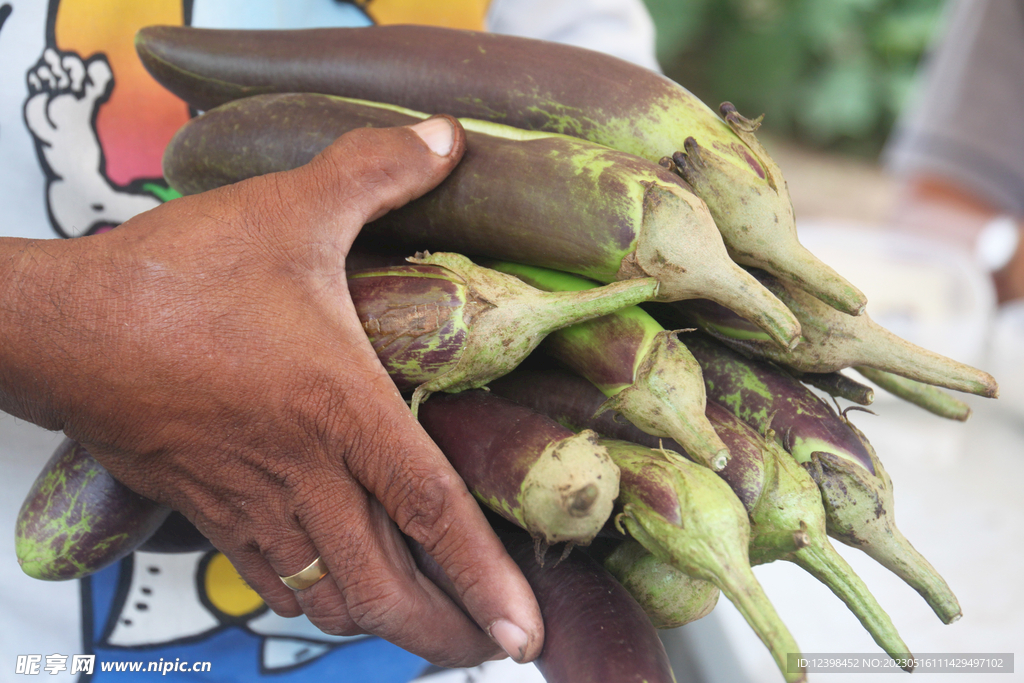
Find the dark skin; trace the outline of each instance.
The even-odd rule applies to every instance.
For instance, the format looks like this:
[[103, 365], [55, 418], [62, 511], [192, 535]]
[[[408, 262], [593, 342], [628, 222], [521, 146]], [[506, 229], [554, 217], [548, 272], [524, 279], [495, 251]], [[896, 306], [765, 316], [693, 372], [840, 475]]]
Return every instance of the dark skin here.
[[[456, 166], [464, 149], [464, 133], [453, 119], [441, 117], [410, 128], [359, 130], [343, 137], [305, 167], [169, 202], [101, 235], [65, 241], [0, 239], [0, 409], [80, 441], [113, 475], [138, 492], [184, 513], [225, 555], [274, 611], [284, 616], [307, 615], [322, 631], [342, 635], [374, 633], [441, 666], [470, 666], [508, 653], [521, 662], [535, 659], [544, 644], [541, 617], [530, 588], [489, 527], [474, 499], [417, 422], [376, 358], [357, 317], [346, 287], [345, 261], [353, 239], [368, 222], [432, 189]], [[398, 530], [418, 541], [452, 579], [469, 617], [417, 569]], [[293, 593], [277, 577], [296, 573], [320, 555], [331, 573], [310, 588]]]

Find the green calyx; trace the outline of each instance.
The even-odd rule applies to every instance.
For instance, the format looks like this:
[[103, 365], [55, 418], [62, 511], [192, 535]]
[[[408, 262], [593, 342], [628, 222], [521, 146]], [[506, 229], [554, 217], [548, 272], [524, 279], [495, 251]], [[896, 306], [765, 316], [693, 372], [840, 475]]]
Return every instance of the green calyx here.
[[464, 349], [455, 366], [418, 387], [413, 394], [412, 408], [415, 415], [420, 403], [436, 391], [456, 392], [481, 387], [514, 369], [540, 342], [552, 330], [595, 317], [654, 298], [658, 291], [658, 282], [649, 278], [616, 283], [581, 292], [543, 292], [527, 285], [515, 277], [476, 265], [464, 256], [446, 253], [420, 255], [409, 260], [414, 263], [441, 266], [453, 272], [465, 281], [476, 299], [489, 305], [473, 318], [471, 330]]
[[[750, 511], [751, 527], [751, 563], [756, 565], [779, 560], [790, 561], [800, 566], [830, 588], [857, 617], [879, 646], [897, 661], [905, 660], [909, 650], [887, 614], [854, 571], [836, 551], [827, 538], [826, 517], [821, 495], [814, 481], [792, 456], [771, 440], [764, 443], [766, 468], [765, 489], [757, 506]], [[793, 539], [793, 528], [798, 528], [804, 540], [800, 547], [786, 547], [786, 541]]]
[[694, 578], [666, 563], [660, 561], [635, 541], [627, 540], [619, 545], [604, 561], [604, 566], [630, 593], [643, 608], [656, 628], [663, 629], [675, 628], [699, 619], [710, 613], [717, 603], [720, 591], [713, 583]]
[[800, 324], [786, 306], [731, 259], [717, 229], [708, 229], [705, 224], [715, 227], [702, 200], [678, 187], [653, 182], [648, 185], [644, 198], [643, 218], [635, 251], [622, 260], [617, 280], [648, 276], [657, 278], [662, 284], [658, 297], [661, 302], [700, 298], [710, 299], [734, 311], [766, 331], [782, 348], [789, 348], [799, 339]]
[[[546, 347], [555, 357], [589, 380], [610, 397], [598, 413], [610, 410], [618, 412], [646, 433], [676, 440], [695, 459], [717, 471], [725, 467], [728, 459], [728, 450], [705, 416], [706, 395], [700, 365], [674, 332], [665, 331], [654, 318], [638, 307], [629, 307], [599, 318], [557, 330], [547, 340]], [[586, 291], [597, 285], [577, 276], [537, 267], [502, 262], [487, 264], [497, 270], [514, 275], [531, 285], [547, 291]], [[628, 380], [609, 385], [601, 380], [622, 375], [626, 365], [631, 371]], [[614, 346], [607, 342], [614, 337]]]
[[895, 525], [892, 482], [869, 443], [859, 434], [871, 457], [875, 476], [859, 465], [829, 453], [815, 453], [810, 462], [802, 464], [820, 490], [826, 516], [826, 527], [829, 535], [846, 544], [860, 549], [894, 573], [919, 592], [940, 619], [947, 624], [957, 620], [962, 614], [958, 601], [948, 585], [935, 569], [910, 543]]
[[731, 339], [723, 330], [708, 330], [745, 353], [769, 359], [800, 372], [827, 373], [850, 367], [864, 366], [881, 370], [924, 383], [988, 397], [997, 397], [998, 386], [993, 377], [987, 373], [910, 343], [875, 323], [868, 315], [852, 316], [841, 313], [801, 290], [763, 275], [760, 280], [795, 314], [801, 325], [803, 341], [792, 349], [784, 350], [770, 343], [753, 339]]
[[774, 609], [750, 568], [748, 557], [750, 531], [746, 510], [725, 482], [708, 469], [688, 461], [678, 462], [656, 451], [646, 457], [648, 462], [661, 462], [659, 485], [676, 493], [676, 505], [671, 509], [678, 522], [665, 515], [669, 510], [660, 497], [651, 496], [651, 489], [640, 485], [630, 486], [631, 472], [637, 472], [637, 478], [653, 479], [653, 468], [644, 469], [644, 456], [638, 451], [627, 454], [625, 449], [609, 448], [609, 452], [623, 471], [620, 495], [622, 509], [615, 522], [657, 559], [692, 577], [714, 583], [738, 609], [768, 648], [787, 681], [804, 680], [804, 672], [788, 673], [787, 654], [799, 652], [799, 648]]
[[761, 120], [750, 120], [740, 115], [730, 103], [722, 105], [723, 116], [735, 135], [733, 140], [698, 141], [692, 137], [685, 139], [684, 150], [673, 155], [672, 159], [681, 175], [707, 203], [722, 233], [730, 254], [737, 263], [762, 268], [792, 283], [844, 313], [858, 316], [864, 309], [867, 300], [860, 291], [808, 251], [798, 242], [794, 213], [786, 184], [779, 169], [754, 134]]
[[971, 415], [971, 408], [965, 403], [936, 387], [870, 367], [859, 366], [854, 368], [867, 379], [895, 396], [914, 404], [938, 416], [957, 421], [966, 421]]
[[633, 383], [613, 396], [603, 404], [598, 414], [608, 410], [619, 412], [640, 429], [649, 434], [673, 439], [686, 449], [688, 454], [706, 466], [716, 471], [722, 470], [728, 462], [729, 451], [705, 415], [706, 392], [699, 364], [678, 337], [678, 332], [663, 331], [657, 334], [636, 371]]

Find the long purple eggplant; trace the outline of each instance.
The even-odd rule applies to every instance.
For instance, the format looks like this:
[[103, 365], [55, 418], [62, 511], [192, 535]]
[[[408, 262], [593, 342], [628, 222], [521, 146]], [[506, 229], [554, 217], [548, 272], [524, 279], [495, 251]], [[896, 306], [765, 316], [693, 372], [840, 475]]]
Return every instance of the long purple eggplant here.
[[575, 550], [559, 563], [538, 561], [529, 535], [500, 530], [499, 535], [513, 560], [520, 566], [536, 597], [544, 620], [545, 632], [544, 648], [536, 664], [548, 683], [676, 683], [668, 658], [654, 627], [642, 609], [621, 584], [597, 563], [579, 550]]
[[421, 406], [420, 422], [466, 483], [471, 492], [487, 507], [549, 544], [564, 542], [586, 545], [596, 536], [610, 515], [619, 489], [619, 471], [592, 432], [574, 433], [549, 418], [488, 392], [474, 390], [437, 397]]
[[[705, 204], [674, 174], [641, 158], [575, 138], [547, 133], [532, 133], [496, 124], [465, 119], [467, 151], [454, 171], [433, 192], [376, 220], [364, 233], [368, 240], [420, 250], [444, 250], [521, 262], [577, 273], [602, 282], [649, 276], [659, 278], [661, 300], [703, 297], [719, 301], [761, 325], [782, 344], [789, 345], [799, 333], [792, 314], [731, 259]], [[254, 97], [226, 104], [189, 122], [176, 134], [164, 154], [164, 173], [171, 185], [186, 195], [258, 175], [291, 169], [313, 158], [339, 136], [354, 129], [412, 124], [427, 115], [386, 105], [312, 94], [292, 94]]]
[[478, 387], [516, 367], [553, 329], [601, 315], [654, 297], [658, 284], [651, 278], [623, 281], [585, 292], [565, 293], [542, 292], [523, 283], [517, 278], [475, 265], [465, 257], [456, 254], [438, 253], [412, 259], [416, 264], [348, 274], [349, 290], [362, 324], [381, 361], [400, 390], [414, 390], [412, 406], [415, 415], [421, 402], [434, 391], [454, 392]]
[[410, 26], [266, 32], [216, 31], [170, 27], [150, 27], [139, 32], [135, 43], [143, 63], [159, 82], [204, 111], [227, 101], [267, 92], [318, 92], [397, 104], [418, 110], [494, 121], [526, 129], [574, 135], [654, 161], [673, 156], [679, 171], [707, 202], [734, 258], [741, 263], [763, 267], [784, 277], [849, 313], [860, 313], [865, 302], [862, 294], [798, 243], [789, 193], [780, 171], [753, 134], [759, 122], [743, 118], [730, 104], [722, 105], [724, 121], [688, 91], [656, 73], [603, 54], [569, 46], [509, 36]]
[[923, 383], [993, 398], [998, 395], [998, 386], [994, 378], [987, 373], [910, 343], [877, 324], [867, 314], [855, 317], [842, 314], [796, 288], [758, 269], [751, 273], [786, 304], [801, 322], [801, 343], [783, 350], [758, 329], [732, 311], [707, 301], [681, 303], [676, 305], [694, 324], [721, 341], [746, 354], [771, 360], [801, 372], [826, 373], [857, 366], [875, 368]]
[[48, 580], [68, 580], [91, 574], [115, 562], [133, 551], [156, 531], [168, 516], [170, 510], [132, 491], [115, 479], [78, 443], [66, 438], [47, 463], [29, 491], [17, 518], [15, 546], [19, 564], [24, 572], [34, 578]]

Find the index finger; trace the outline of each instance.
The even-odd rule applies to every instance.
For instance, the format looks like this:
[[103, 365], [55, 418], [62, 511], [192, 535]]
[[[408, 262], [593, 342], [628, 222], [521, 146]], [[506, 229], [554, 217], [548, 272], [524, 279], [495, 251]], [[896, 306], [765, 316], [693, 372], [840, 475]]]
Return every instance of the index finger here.
[[[373, 416], [381, 447], [388, 449], [388, 457], [347, 457], [347, 463], [351, 472], [383, 506], [402, 531], [422, 546], [450, 578], [461, 601], [470, 615], [510, 657], [519, 662], [529, 662], [539, 656], [543, 643], [543, 625], [538, 604], [526, 580], [490, 527], [480, 508], [458, 475], [402, 402], [389, 402], [377, 406], [381, 412]], [[391, 426], [386, 435], [379, 434], [381, 423]], [[365, 433], [373, 433], [372, 425], [364, 425]]]

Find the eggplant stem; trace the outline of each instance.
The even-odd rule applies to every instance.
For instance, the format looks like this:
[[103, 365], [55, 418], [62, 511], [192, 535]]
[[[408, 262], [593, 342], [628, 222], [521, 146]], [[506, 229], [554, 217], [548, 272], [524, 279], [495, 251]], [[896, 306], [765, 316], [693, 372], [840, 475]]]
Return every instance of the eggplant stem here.
[[[845, 603], [880, 647], [896, 661], [912, 660], [912, 655], [888, 615], [878, 603], [867, 587], [848, 564], [835, 550], [827, 540], [823, 539], [820, 543], [815, 543], [799, 551], [788, 558], [824, 584], [840, 599]], [[902, 667], [909, 672], [913, 670], [913, 666]]]

